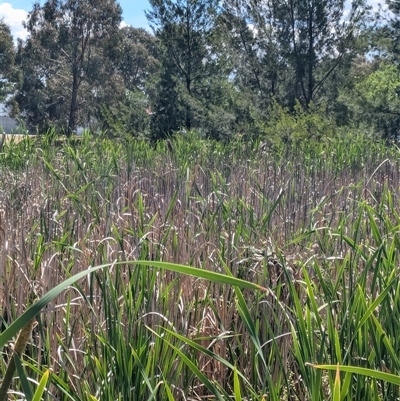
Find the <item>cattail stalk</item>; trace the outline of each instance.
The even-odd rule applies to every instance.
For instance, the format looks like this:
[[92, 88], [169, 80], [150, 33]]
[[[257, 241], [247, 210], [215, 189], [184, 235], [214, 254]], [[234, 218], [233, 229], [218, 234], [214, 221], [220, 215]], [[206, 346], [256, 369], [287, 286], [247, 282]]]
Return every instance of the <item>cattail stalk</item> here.
[[35, 321], [31, 320], [26, 326], [22, 328], [19, 334], [14, 347], [13, 354], [8, 365], [5, 375], [0, 388], [0, 401], [7, 401], [7, 396], [8, 390], [11, 384], [16, 368], [15, 364], [14, 353], [20, 356], [24, 350], [28, 341], [29, 341], [31, 334]]

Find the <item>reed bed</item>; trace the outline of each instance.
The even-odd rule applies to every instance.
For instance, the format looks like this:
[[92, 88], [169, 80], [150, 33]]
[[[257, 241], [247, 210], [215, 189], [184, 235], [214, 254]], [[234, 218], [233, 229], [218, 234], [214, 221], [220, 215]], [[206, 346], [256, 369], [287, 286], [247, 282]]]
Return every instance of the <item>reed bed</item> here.
[[[202, 400], [206, 399], [263, 400], [399, 400], [400, 382], [339, 370], [321, 370], [308, 364], [351, 366], [400, 376], [400, 337], [397, 327], [400, 319], [399, 242], [400, 211], [399, 206], [400, 159], [397, 147], [350, 135], [328, 142], [265, 148], [256, 143], [232, 142], [228, 144], [201, 140], [190, 135], [154, 145], [130, 139], [113, 140], [85, 133], [81, 141], [54, 143], [54, 134], [5, 143], [0, 157], [1, 180], [0, 185], [0, 291], [3, 330], [46, 292], [65, 279], [92, 266], [111, 265], [77, 282], [48, 304], [40, 315], [22, 360], [25, 373], [34, 387], [50, 367], [52, 371], [43, 399], [70, 400]], [[235, 287], [154, 267], [156, 261], [185, 265], [236, 277], [266, 288], [264, 292]], [[20, 399], [28, 385], [15, 378], [9, 393], [10, 399]], [[0, 371], [4, 376], [12, 344], [3, 349]], [[148, 261], [148, 267], [131, 263], [138, 260]], [[338, 382], [342, 385], [338, 399]]]

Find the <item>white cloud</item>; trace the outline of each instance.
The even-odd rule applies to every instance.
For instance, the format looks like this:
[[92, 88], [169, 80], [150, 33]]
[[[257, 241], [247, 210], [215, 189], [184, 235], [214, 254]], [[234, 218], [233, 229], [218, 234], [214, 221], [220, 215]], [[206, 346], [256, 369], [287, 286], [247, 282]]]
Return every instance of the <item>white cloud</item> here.
[[[9, 3], [5, 2], [0, 4], [0, 18], [3, 18], [6, 23], [10, 26], [15, 41], [17, 38], [26, 39], [27, 35], [26, 31], [22, 25], [22, 21], [26, 20], [28, 13], [26, 10], [20, 9], [16, 9]], [[122, 27], [129, 25], [136, 26], [142, 26], [148, 28], [148, 22], [145, 16], [141, 15], [130, 19], [129, 24], [125, 21], [120, 22]], [[384, 3], [384, 0], [367, 0], [367, 3], [372, 6], [374, 10], [378, 10], [378, 4]], [[350, 4], [350, 0], [346, 0], [346, 8], [348, 9]]]
[[23, 28], [22, 23], [27, 18], [28, 12], [22, 9], [14, 9], [10, 3], [2, 3], [0, 6], [0, 18], [3, 18], [5, 23], [10, 26], [12, 34], [15, 40], [18, 38], [25, 39], [27, 35], [27, 31]]

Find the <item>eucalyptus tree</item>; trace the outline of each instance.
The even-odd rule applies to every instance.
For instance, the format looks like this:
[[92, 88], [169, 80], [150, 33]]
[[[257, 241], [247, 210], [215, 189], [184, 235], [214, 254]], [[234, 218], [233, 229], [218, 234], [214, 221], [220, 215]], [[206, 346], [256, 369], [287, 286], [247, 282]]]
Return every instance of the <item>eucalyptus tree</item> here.
[[397, 0], [384, 0], [391, 14], [390, 15], [388, 23], [388, 36], [391, 35], [392, 52], [399, 56], [400, 52], [400, 46], [399, 42], [400, 36], [400, 2]]
[[124, 97], [117, 102], [110, 102], [102, 107], [99, 118], [102, 122], [103, 128], [116, 132], [121, 131], [135, 135], [149, 135], [151, 112], [150, 98], [154, 97], [154, 87], [153, 82], [156, 76], [159, 72], [159, 51], [156, 37], [144, 29], [127, 26], [122, 28], [120, 32], [121, 39], [118, 44], [113, 50], [113, 58], [117, 73], [122, 79], [125, 88]]
[[[260, 10], [256, 10], [257, 5], [245, 0], [225, 0], [222, 2], [223, 10], [219, 16], [219, 25], [223, 39], [222, 40], [228, 53], [232, 68], [235, 83], [244, 91], [251, 90], [255, 93], [258, 100], [267, 99], [272, 95], [276, 95], [278, 79], [278, 72], [284, 73], [284, 65], [280, 65], [279, 60], [280, 55], [277, 46], [276, 40], [273, 36], [272, 24], [266, 20], [266, 13], [263, 14], [264, 20], [260, 21]], [[267, 105], [262, 102], [263, 106]]]
[[[345, 0], [249, 0], [224, 0], [223, 4], [227, 14], [241, 21], [234, 29], [235, 37], [239, 38], [242, 44], [238, 49], [249, 66], [249, 72], [254, 76], [254, 88], [265, 96], [271, 94], [279, 99], [285, 98], [288, 105], [293, 106], [298, 98], [305, 107], [323, 94], [327, 83], [337, 70], [356, 54], [356, 40], [368, 8], [364, 0], [354, 0], [346, 7]], [[253, 35], [248, 34], [250, 28]]]
[[4, 101], [9, 93], [13, 90], [14, 84], [18, 77], [18, 71], [15, 65], [15, 54], [16, 50], [13, 43], [13, 39], [10, 28], [2, 19], [0, 22], [0, 101]]
[[400, 46], [399, 42], [400, 38], [400, 2], [397, 0], [385, 0], [386, 7], [381, 7], [380, 11], [377, 15], [377, 22], [372, 30], [372, 39], [373, 55], [377, 58], [391, 62], [399, 66], [400, 64]]
[[278, 32], [278, 37], [281, 44], [283, 53], [294, 71], [295, 96], [303, 101], [306, 106], [322, 92], [326, 82], [341, 65], [345, 62], [347, 58], [355, 56], [356, 40], [366, 9], [365, 0], [352, 0], [349, 16], [345, 19], [345, 0], [323, 0], [293, 1], [283, 2], [275, 1], [276, 16], [274, 25]]
[[233, 117], [222, 105], [227, 95], [224, 89], [228, 73], [218, 54], [214, 50], [215, 23], [218, 12], [218, 0], [150, 0], [151, 9], [146, 13], [160, 46], [161, 69], [157, 85], [157, 95], [153, 107], [154, 116], [153, 121], [153, 132], [156, 137], [165, 136], [181, 128], [188, 130], [195, 128], [202, 128], [206, 135], [215, 137], [221, 135], [221, 126], [217, 120], [226, 122], [231, 121]]
[[155, 36], [144, 29], [128, 26], [121, 29], [121, 37], [122, 39], [115, 55], [119, 71], [124, 80], [125, 85], [128, 90], [145, 89], [146, 83], [157, 70], [159, 62], [158, 59], [158, 48]]
[[43, 127], [49, 124], [58, 124], [69, 135], [81, 124], [87, 124], [92, 117], [91, 106], [99, 103], [99, 99], [109, 101], [124, 90], [122, 79], [115, 74], [112, 59], [108, 56], [118, 40], [122, 11], [120, 5], [114, 0], [48, 0], [42, 5], [35, 3], [24, 26], [28, 32], [28, 38], [25, 42], [19, 41], [17, 59], [22, 71], [23, 79], [14, 97], [14, 103], [30, 127], [35, 126]]
[[346, 89], [342, 96], [351, 111], [354, 125], [360, 127], [365, 132], [388, 139], [398, 138], [400, 134], [400, 47], [400, 1], [386, 0], [386, 7], [382, 7], [376, 15], [376, 19], [369, 26], [367, 32], [368, 41], [370, 46], [368, 54], [354, 63], [351, 73], [352, 83], [350, 90]]

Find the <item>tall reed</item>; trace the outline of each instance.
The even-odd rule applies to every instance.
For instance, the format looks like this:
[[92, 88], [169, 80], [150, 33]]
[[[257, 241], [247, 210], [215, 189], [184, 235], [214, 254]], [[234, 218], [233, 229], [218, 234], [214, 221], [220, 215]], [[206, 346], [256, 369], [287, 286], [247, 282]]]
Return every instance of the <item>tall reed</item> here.
[[[231, 145], [182, 137], [154, 146], [144, 141], [114, 140], [85, 134], [80, 142], [55, 143], [50, 134], [34, 144], [30, 137], [20, 143], [5, 143], [0, 159], [3, 181], [0, 194], [1, 255], [1, 299], [4, 328], [44, 293], [75, 273], [85, 271], [88, 267], [116, 262], [110, 269], [97, 272], [73, 285], [46, 305], [27, 351], [24, 364], [32, 379], [39, 382], [46, 369], [53, 368], [47, 391], [59, 400], [119, 399], [123, 400], [220, 398], [265, 399], [323, 400], [332, 397], [337, 373], [315, 369], [307, 364], [346, 365], [399, 375], [399, 338], [396, 332], [399, 310], [398, 231], [400, 215], [398, 208], [399, 157], [397, 149], [359, 138], [346, 137], [331, 143], [297, 144], [292, 149], [277, 148], [260, 151], [257, 144], [237, 142]], [[399, 397], [399, 385], [372, 377], [353, 375], [338, 371], [347, 393], [341, 399], [377, 399], [394, 400]], [[153, 261], [178, 263], [233, 276], [269, 289], [265, 292], [257, 292], [154, 267]], [[146, 269], [130, 264], [134, 260], [150, 261]], [[12, 391], [22, 391], [17, 381]]]

